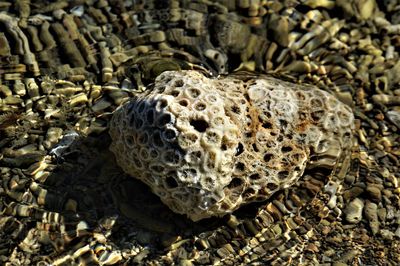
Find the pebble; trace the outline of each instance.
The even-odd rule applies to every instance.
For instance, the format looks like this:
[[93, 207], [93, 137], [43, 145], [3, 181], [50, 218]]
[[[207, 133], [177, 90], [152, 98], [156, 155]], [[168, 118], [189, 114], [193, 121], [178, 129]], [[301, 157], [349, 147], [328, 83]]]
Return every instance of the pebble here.
[[185, 259], [181, 259], [183, 260], [180, 260], [178, 265], [181, 266], [191, 266], [194, 264], [189, 260]]
[[46, 149], [50, 149], [53, 145], [57, 143], [60, 138], [61, 138], [63, 131], [61, 128], [55, 127], [50, 127], [47, 132], [46, 135], [46, 139], [43, 143], [43, 145]]
[[341, 262], [335, 262], [331, 265], [336, 266], [348, 266], [348, 264]]
[[386, 208], [379, 208], [378, 210], [378, 214], [377, 212], [380, 221], [385, 222], [386, 220], [387, 215], [387, 211]]
[[383, 193], [384, 195], [389, 198], [393, 195], [393, 192], [391, 190], [385, 189], [384, 188]]
[[372, 231], [373, 235], [377, 234], [379, 230], [379, 224], [378, 217], [377, 204], [373, 203], [374, 202], [367, 201], [364, 209], [365, 215], [368, 221]]
[[399, 238], [400, 238], [400, 227], [399, 225], [395, 232], [395, 236]]
[[345, 210], [344, 209], [345, 217], [346, 221], [350, 223], [356, 224], [360, 222], [362, 218], [362, 212], [364, 207], [364, 203], [361, 199], [357, 198], [356, 198], [348, 204]]
[[376, 94], [372, 96], [372, 100], [376, 103], [386, 105], [399, 105], [400, 103], [400, 96], [394, 96], [386, 94]]
[[394, 207], [390, 205], [386, 207], [387, 211], [387, 214], [386, 218], [387, 220], [391, 220], [395, 218], [396, 211]]
[[356, 186], [348, 190], [343, 193], [343, 196], [345, 200], [350, 200], [354, 198], [359, 196], [364, 190], [363, 188]]
[[335, 264], [338, 263], [343, 263], [352, 262], [357, 255], [361, 252], [355, 249], [351, 249], [345, 252], [345, 253], [341, 255], [339, 261], [334, 263], [333, 265], [348, 265], [346, 264]]
[[387, 229], [383, 229], [379, 231], [381, 232], [380, 233], [382, 237], [386, 240], [390, 240], [389, 241], [393, 240], [393, 238], [395, 235], [396, 234]]
[[96, 102], [92, 107], [93, 112], [98, 113], [99, 113], [105, 109], [113, 105], [112, 104], [112, 103], [105, 99], [106, 98], [102, 98]]
[[396, 125], [396, 127], [400, 129], [400, 111], [390, 110], [392, 111], [388, 111], [386, 114], [389, 119], [392, 123]]
[[366, 190], [367, 194], [371, 197], [372, 200], [376, 202], [380, 202], [381, 200], [381, 189], [377, 186], [373, 184], [371, 184], [367, 186]]

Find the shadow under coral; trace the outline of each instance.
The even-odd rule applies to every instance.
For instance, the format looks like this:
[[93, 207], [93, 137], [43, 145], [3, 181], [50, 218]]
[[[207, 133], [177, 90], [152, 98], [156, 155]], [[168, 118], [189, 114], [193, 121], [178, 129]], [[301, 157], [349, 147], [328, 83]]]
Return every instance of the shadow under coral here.
[[[106, 234], [107, 242], [121, 250], [126, 248], [126, 243], [135, 243], [151, 249], [149, 256], [154, 258], [165, 253], [171, 243], [177, 239], [193, 238], [203, 232], [213, 230], [224, 224], [224, 218], [209, 218], [195, 223], [182, 215], [174, 213], [166, 206], [161, 201], [147, 186], [140, 181], [125, 174], [117, 165], [113, 155], [108, 149], [111, 140], [107, 133], [97, 136], [81, 137], [75, 140], [59, 157], [54, 159], [57, 165], [43, 185], [48, 192], [45, 199], [45, 210], [61, 214], [67, 232], [70, 240], [61, 250], [67, 251], [68, 247], [85, 240], [94, 232], [102, 232], [109, 230]], [[77, 227], [82, 227], [84, 223], [84, 234]]]

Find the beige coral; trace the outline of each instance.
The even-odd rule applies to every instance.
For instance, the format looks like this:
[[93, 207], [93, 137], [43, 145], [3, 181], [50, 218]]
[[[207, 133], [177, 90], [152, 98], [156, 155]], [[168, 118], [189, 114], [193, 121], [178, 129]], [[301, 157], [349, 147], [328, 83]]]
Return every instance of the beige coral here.
[[111, 149], [116, 156], [119, 165], [129, 174], [143, 181], [175, 212], [185, 214], [194, 221], [213, 216], [222, 216], [237, 209], [243, 204], [267, 199], [276, 191], [290, 186], [299, 179], [307, 165], [312, 166], [317, 162], [321, 165], [331, 167], [341, 155], [341, 151], [351, 145], [351, 135], [353, 124], [353, 115], [349, 107], [340, 102], [333, 96], [312, 86], [293, 84], [269, 77], [246, 78], [230, 77], [214, 79], [207, 78], [195, 71], [169, 71], [161, 74], [156, 80], [152, 90], [131, 100], [116, 111], [111, 122], [110, 133], [113, 140]]

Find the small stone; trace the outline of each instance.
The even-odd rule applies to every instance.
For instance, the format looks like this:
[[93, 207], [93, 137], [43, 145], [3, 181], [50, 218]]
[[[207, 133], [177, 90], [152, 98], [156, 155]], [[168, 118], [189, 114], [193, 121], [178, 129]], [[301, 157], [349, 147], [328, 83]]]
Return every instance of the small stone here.
[[382, 104], [385, 105], [396, 105], [400, 104], [400, 96], [394, 96], [386, 94], [376, 94], [372, 96], [372, 100], [376, 103]]
[[368, 221], [372, 231], [373, 235], [375, 235], [379, 230], [379, 224], [377, 210], [377, 204], [373, 203], [374, 202], [367, 201], [364, 209], [365, 215]]
[[393, 192], [392, 191], [388, 189], [384, 189], [383, 192], [384, 195], [389, 198], [393, 195]]
[[389, 119], [392, 123], [396, 125], [396, 127], [400, 129], [400, 111], [390, 110], [392, 111], [388, 111], [386, 114]]
[[387, 214], [387, 212], [386, 208], [379, 208], [378, 211], [378, 216], [380, 221], [385, 222]]
[[386, 218], [387, 220], [391, 220], [395, 218], [395, 215], [396, 211], [394, 207], [390, 205], [386, 207], [387, 211], [387, 215]]
[[[345, 252], [345, 253], [341, 255], [339, 262], [342, 262], [343, 263], [352, 262], [354, 258], [358, 255], [359, 255], [360, 251], [359, 251], [355, 249], [350, 249]], [[336, 264], [337, 262], [335, 262], [334, 265], [341, 265], [343, 264]], [[344, 265], [348, 265], [346, 264], [345, 264]]]
[[348, 266], [348, 264], [341, 262], [335, 262], [334, 261], [333, 266]]
[[352, 187], [352, 188], [348, 190], [343, 193], [343, 196], [345, 200], [350, 200], [360, 195], [364, 190], [363, 188], [359, 187], [355, 186], [357, 187]]
[[314, 244], [313, 243], [310, 243], [306, 246], [306, 250], [314, 253], [318, 253], [319, 252], [319, 248]]
[[381, 231], [380, 229], [380, 233], [383, 239], [384, 238], [385, 240], [389, 240], [389, 241], [393, 240], [393, 238], [395, 234], [395, 233], [392, 232], [386, 229], [382, 229]]
[[373, 201], [378, 202], [382, 201], [381, 200], [381, 190], [375, 185], [372, 184], [367, 186], [366, 191]]
[[328, 249], [324, 252], [325, 257], [326, 256], [327, 257], [331, 257], [335, 254], [335, 250], [331, 248], [330, 248]]
[[399, 238], [400, 238], [400, 227], [399, 225], [395, 232], [395, 236]]
[[336, 92], [335, 94], [341, 102], [345, 103], [346, 105], [351, 106], [353, 105], [353, 98], [350, 92], [346, 92], [340, 91], [342, 92]]
[[347, 184], [353, 184], [355, 181], [355, 176], [353, 175], [348, 174], [347, 176], [346, 174], [345, 181]]
[[183, 259], [179, 261], [179, 265], [182, 266], [192, 266], [193, 264], [190, 260], [184, 259]]
[[364, 207], [364, 203], [361, 199], [357, 198], [356, 198], [348, 204], [348, 205], [344, 211], [345, 215], [345, 219], [350, 223], [356, 224], [360, 222], [362, 218], [362, 212]]

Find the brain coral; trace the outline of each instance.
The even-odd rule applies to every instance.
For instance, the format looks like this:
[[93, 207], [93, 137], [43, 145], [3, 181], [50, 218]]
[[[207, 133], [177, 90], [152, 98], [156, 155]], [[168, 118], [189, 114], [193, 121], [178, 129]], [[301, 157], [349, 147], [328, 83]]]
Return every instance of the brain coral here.
[[314, 87], [289, 83], [269, 77], [262, 77], [242, 79], [237, 77], [210, 79], [195, 71], [167, 71], [158, 76], [152, 89], [142, 95], [135, 97], [116, 111], [111, 122], [110, 133], [113, 140], [111, 148], [119, 164], [125, 172], [147, 184], [173, 211], [186, 215], [195, 221], [212, 216], [220, 216], [233, 211], [246, 203], [265, 200], [278, 190], [290, 186], [299, 179], [306, 167], [312, 167], [317, 160], [319, 165], [333, 166], [344, 148], [351, 145], [351, 135], [353, 124], [353, 115], [349, 107], [343, 104], [330, 94]]

